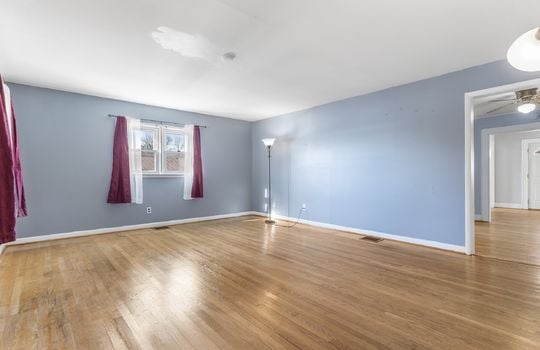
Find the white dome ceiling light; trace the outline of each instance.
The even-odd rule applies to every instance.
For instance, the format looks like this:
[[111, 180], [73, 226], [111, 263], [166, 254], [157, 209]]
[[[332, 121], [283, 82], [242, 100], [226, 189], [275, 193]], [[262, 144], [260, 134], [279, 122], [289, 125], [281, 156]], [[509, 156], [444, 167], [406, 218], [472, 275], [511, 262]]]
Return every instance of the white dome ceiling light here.
[[520, 113], [527, 114], [535, 110], [536, 108], [536, 104], [534, 103], [525, 103], [518, 106], [517, 109]]
[[507, 54], [507, 58], [510, 64], [517, 69], [528, 72], [533, 72], [540, 71], [540, 28], [535, 28], [525, 33], [515, 40], [509, 49]]

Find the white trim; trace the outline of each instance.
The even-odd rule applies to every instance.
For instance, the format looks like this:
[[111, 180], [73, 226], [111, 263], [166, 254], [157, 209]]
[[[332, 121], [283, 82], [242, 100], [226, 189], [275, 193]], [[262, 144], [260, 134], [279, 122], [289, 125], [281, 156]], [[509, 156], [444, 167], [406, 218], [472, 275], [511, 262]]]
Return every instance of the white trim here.
[[0, 254], [2, 253], [6, 246], [18, 245], [32, 243], [54, 240], [86, 236], [118, 232], [151, 228], [157, 227], [183, 224], [197, 222], [214, 220], [237, 217], [250, 215], [254, 214], [250, 211], [246, 212], [242, 212], [210, 216], [202, 217], [198, 217], [182, 219], [166, 221], [123, 226], [104, 228], [89, 230], [77, 231], [38, 236], [26, 237], [19, 239], [15, 241], [0, 245]]
[[529, 209], [529, 180], [527, 176], [529, 169], [529, 155], [528, 151], [530, 143], [540, 143], [540, 138], [533, 139], [522, 139], [521, 156], [521, 209]]
[[[305, 224], [317, 227], [349, 232], [352, 233], [377, 237], [397, 241], [419, 245], [461, 253], [465, 253], [465, 247], [462, 246], [427, 240], [409, 237], [396, 235], [374, 231], [325, 223], [302, 219], [300, 219], [299, 223]], [[273, 217], [280, 220], [285, 220], [293, 222], [296, 222], [297, 218], [285, 217], [287, 216], [273, 214]], [[252, 212], [252, 214], [265, 217], [268, 215], [262, 212]]]
[[154, 149], [150, 151], [151, 150], [141, 150], [141, 152], [150, 152], [154, 153], [155, 165], [155, 171], [142, 171], [143, 177], [149, 175], [159, 175], [161, 172], [161, 146], [160, 129], [158, 125], [145, 123], [140, 121], [140, 129], [141, 133], [147, 131], [145, 132], [150, 132], [154, 135], [153, 142]]
[[488, 200], [489, 204], [488, 212], [489, 222], [492, 220], [491, 209], [495, 207], [495, 149], [495, 135], [489, 135], [489, 152], [488, 159], [489, 165], [488, 163], [489, 173], [489, 196]]
[[522, 209], [522, 205], [519, 203], [495, 203], [495, 207], [498, 208], [503, 208], [518, 209]]
[[521, 150], [521, 207], [524, 209], [528, 209], [528, 183], [527, 179], [528, 169], [528, 144], [522, 139]]
[[[481, 210], [480, 214], [482, 217], [481, 221], [491, 222], [491, 216], [492, 188], [494, 192], [495, 190], [491, 183], [494, 182], [495, 174], [491, 171], [494, 165], [493, 155], [494, 139], [495, 128], [485, 129], [481, 130], [480, 145], [480, 149], [474, 154], [480, 158], [481, 179], [480, 180], [480, 188], [474, 191], [480, 191], [480, 196]], [[494, 194], [493, 196], [493, 203], [494, 201]]]
[[143, 177], [151, 178], [170, 177], [183, 177], [185, 173], [181, 172], [169, 171], [166, 168], [166, 155], [167, 151], [165, 151], [165, 133], [171, 133], [184, 136], [185, 138], [185, 132], [184, 127], [179, 127], [141, 121], [140, 126], [141, 130], [144, 130], [153, 132], [154, 136], [155, 149], [153, 151], [157, 156], [155, 157], [156, 161], [155, 165], [156, 169], [155, 171], [147, 171], [143, 172]]
[[482, 216], [483, 215], [477, 214], [476, 213], [474, 217], [475, 221], [485, 221]]
[[[160, 130], [161, 146], [161, 164], [160, 175], [179, 176], [184, 176], [183, 172], [175, 171], [169, 171], [167, 168], [167, 153], [186, 153], [184, 152], [178, 152], [166, 151], [166, 133], [172, 134], [179, 135], [183, 137], [185, 143], [185, 133], [184, 128], [180, 128], [176, 127], [174, 128], [168, 127], [163, 125]], [[185, 146], [184, 149], [185, 151]]]
[[465, 211], [464, 215], [465, 221], [465, 253], [471, 255], [475, 253], [474, 222], [474, 139], [474, 113], [472, 100], [476, 96], [472, 93], [465, 93], [464, 97], [465, 101], [464, 127], [465, 151]]
[[465, 140], [465, 162], [464, 166], [465, 170], [465, 228], [465, 252], [469, 255], [474, 254], [475, 250], [474, 213], [474, 174], [473, 170], [474, 162], [474, 122], [473, 99], [478, 97], [491, 95], [505, 92], [537, 87], [540, 83], [540, 78], [527, 81], [504, 85], [486, 89], [464, 93], [464, 116], [465, 128], [464, 132]]
[[143, 178], [180, 178], [184, 177], [184, 174], [182, 173], [160, 173], [162, 174], [154, 173], [144, 173], [143, 176]]
[[[7, 246], [18, 245], [32, 243], [94, 235], [143, 229], [189, 223], [222, 219], [236, 217], [251, 215], [266, 217], [267, 213], [252, 211], [242, 212], [204, 217], [200, 217], [158, 222], [98, 229], [80, 231], [22, 238], [15, 241], [0, 246], [0, 256]], [[349, 232], [357, 234], [368, 235], [397, 241], [457, 252], [465, 253], [465, 247], [433, 241], [372, 231], [348, 227], [301, 219], [300, 223], [323, 228]], [[280, 215], [274, 215], [274, 217], [281, 220], [296, 221], [296, 218], [292, 218]]]

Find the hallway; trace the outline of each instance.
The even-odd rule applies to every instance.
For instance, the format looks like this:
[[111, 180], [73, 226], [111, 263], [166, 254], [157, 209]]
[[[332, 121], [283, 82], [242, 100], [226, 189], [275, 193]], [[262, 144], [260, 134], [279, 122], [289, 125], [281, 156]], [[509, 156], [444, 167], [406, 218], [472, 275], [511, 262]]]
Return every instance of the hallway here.
[[500, 208], [494, 208], [492, 211], [492, 223], [476, 221], [475, 225], [476, 233], [476, 255], [504, 260], [536, 265], [540, 265], [540, 211], [536, 210], [506, 209]]

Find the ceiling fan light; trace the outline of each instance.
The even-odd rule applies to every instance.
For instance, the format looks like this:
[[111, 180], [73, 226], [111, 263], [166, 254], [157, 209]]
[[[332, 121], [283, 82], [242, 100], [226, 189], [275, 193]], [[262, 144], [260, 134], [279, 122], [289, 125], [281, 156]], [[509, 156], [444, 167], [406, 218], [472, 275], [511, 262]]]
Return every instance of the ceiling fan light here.
[[532, 103], [526, 103], [519, 105], [517, 108], [520, 113], [526, 114], [531, 112], [535, 110], [536, 108], [536, 104]]
[[515, 40], [507, 52], [507, 59], [512, 66], [519, 70], [530, 72], [540, 71], [540, 28], [535, 28], [525, 33]]

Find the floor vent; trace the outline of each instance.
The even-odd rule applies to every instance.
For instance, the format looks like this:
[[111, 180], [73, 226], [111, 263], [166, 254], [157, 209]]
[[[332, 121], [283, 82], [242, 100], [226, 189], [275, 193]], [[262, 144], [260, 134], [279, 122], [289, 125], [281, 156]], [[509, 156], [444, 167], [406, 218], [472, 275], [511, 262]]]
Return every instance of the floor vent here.
[[377, 243], [383, 240], [384, 239], [376, 237], [370, 236], [365, 236], [360, 239], [372, 242]]
[[159, 227], [155, 227], [154, 230], [162, 230], [169, 229], [169, 226], [163, 226]]

